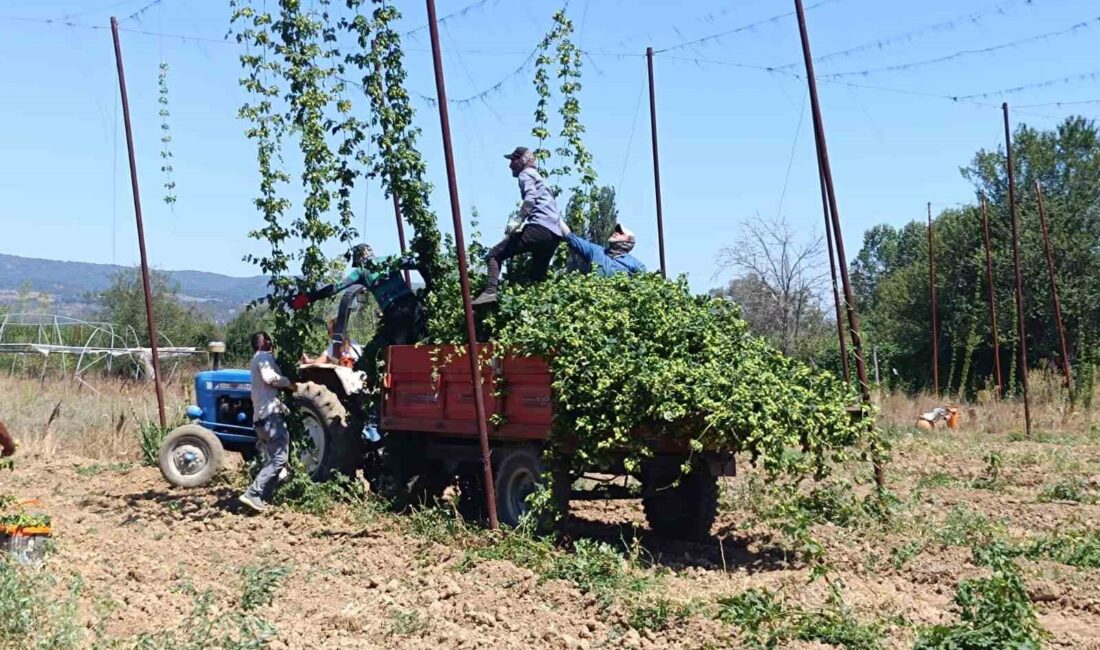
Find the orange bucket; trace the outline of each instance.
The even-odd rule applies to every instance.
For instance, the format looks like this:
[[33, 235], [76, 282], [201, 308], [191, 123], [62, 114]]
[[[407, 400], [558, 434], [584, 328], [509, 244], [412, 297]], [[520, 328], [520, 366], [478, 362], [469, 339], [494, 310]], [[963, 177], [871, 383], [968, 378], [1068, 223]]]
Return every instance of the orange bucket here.
[[953, 429], [958, 429], [959, 412], [959, 408], [956, 406], [949, 406], [948, 409], [947, 424], [948, 428]]

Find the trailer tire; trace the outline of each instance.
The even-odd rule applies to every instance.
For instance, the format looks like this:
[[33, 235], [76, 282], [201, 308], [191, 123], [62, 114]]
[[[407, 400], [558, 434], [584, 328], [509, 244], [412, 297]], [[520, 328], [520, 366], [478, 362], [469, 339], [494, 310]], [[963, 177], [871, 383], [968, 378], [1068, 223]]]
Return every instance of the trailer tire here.
[[165, 479], [173, 486], [187, 488], [199, 487], [211, 481], [222, 464], [224, 450], [221, 443], [213, 432], [197, 424], [185, 424], [175, 429], [166, 436], [158, 451], [158, 466]]
[[362, 452], [361, 425], [339, 400], [338, 396], [322, 384], [311, 382], [301, 382], [294, 396], [295, 405], [302, 411], [303, 422], [315, 448], [303, 451], [301, 459], [309, 470], [311, 479], [318, 482], [327, 480], [336, 471], [353, 477], [357, 470]]
[[389, 434], [384, 440], [380, 486], [383, 496], [390, 500], [394, 509], [404, 511], [413, 508], [432, 505], [441, 498], [450, 481], [438, 464], [426, 460], [420, 441], [405, 434]]
[[[717, 477], [712, 474], [705, 463], [698, 462], [694, 464], [690, 473], [682, 475], [678, 463], [663, 459], [658, 459], [643, 466], [642, 478], [643, 486], [643, 507], [648, 524], [654, 533], [662, 537], [696, 541], [705, 539], [709, 534], [717, 513], [719, 491]], [[679, 485], [672, 487], [678, 478]]]
[[[531, 508], [526, 498], [538, 489], [547, 468], [542, 461], [541, 450], [532, 446], [520, 446], [498, 451], [502, 458], [494, 468], [494, 484], [498, 519], [501, 524], [517, 527]], [[556, 467], [552, 470], [556, 479], [552, 481], [551, 510], [540, 514], [537, 523], [539, 529], [544, 531], [553, 527], [559, 517], [563, 518], [567, 513], [572, 481], [568, 471]]]

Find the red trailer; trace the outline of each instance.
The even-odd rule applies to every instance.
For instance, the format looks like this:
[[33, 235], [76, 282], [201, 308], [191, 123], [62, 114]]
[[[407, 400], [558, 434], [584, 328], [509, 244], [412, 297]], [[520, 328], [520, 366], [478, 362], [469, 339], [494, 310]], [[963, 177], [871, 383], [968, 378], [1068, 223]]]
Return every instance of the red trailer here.
[[[692, 454], [686, 444], [638, 431], [654, 451], [653, 458], [644, 462], [633, 486], [627, 480], [621, 457], [601, 467], [544, 466], [542, 451], [550, 436], [554, 416], [550, 371], [545, 359], [509, 356], [494, 360], [491, 344], [478, 345], [478, 355], [485, 360], [483, 373], [485, 409], [490, 421], [493, 470], [499, 520], [514, 526], [527, 509], [526, 499], [546, 469], [554, 476], [555, 499], [564, 513], [571, 498], [641, 498], [648, 522], [655, 532], [679, 538], [705, 538], [714, 520], [718, 497], [717, 477], [734, 473], [733, 453], [719, 449]], [[381, 422], [388, 457], [395, 459], [389, 469], [408, 496], [423, 499], [440, 496], [457, 476], [461, 490], [461, 504], [475, 511], [484, 502], [478, 433], [469, 363], [462, 350], [453, 346], [389, 346], [382, 393]], [[575, 481], [586, 473], [598, 474], [596, 490], [572, 490]], [[693, 470], [682, 476], [680, 467], [690, 459]]]

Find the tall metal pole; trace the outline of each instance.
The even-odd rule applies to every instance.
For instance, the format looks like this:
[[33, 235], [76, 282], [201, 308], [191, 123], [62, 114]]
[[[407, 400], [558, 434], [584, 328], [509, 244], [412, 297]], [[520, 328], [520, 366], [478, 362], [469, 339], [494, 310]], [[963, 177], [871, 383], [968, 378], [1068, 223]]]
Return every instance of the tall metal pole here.
[[928, 219], [929, 274], [931, 305], [931, 329], [932, 351], [932, 367], [934, 390], [935, 395], [940, 395], [938, 355], [939, 351], [938, 338], [938, 323], [935, 266], [935, 253], [931, 207], [930, 201], [927, 205]]
[[660, 268], [662, 276], [667, 277], [663, 228], [663, 219], [659, 161], [657, 131], [657, 118], [656, 114], [653, 51], [652, 47], [648, 47], [646, 52], [648, 71], [650, 112], [651, 118], [651, 133], [657, 222]]
[[[407, 248], [403, 225], [403, 221], [399, 197], [396, 191], [393, 181], [391, 179], [391, 193], [392, 197], [401, 253], [403, 258], [407, 253]], [[404, 269], [404, 276], [406, 284], [411, 287], [411, 277], [409, 269]]]
[[1014, 266], [1016, 311], [1019, 346], [1018, 365], [1024, 402], [1025, 424], [1025, 433], [1027, 438], [1031, 438], [1031, 419], [1028, 378], [1026, 332], [1020, 247], [1019, 240], [1016, 196], [1008, 102], [1002, 104], [1004, 119], [1004, 125], [1006, 144], [1006, 157]]
[[1069, 358], [1069, 353], [1062, 316], [1056, 278], [1052, 247], [1050, 240], [1041, 184], [1037, 179], [1036, 187], [1040, 220], [1054, 308], [1056, 325], [1059, 333], [1062, 356], [1062, 364], [1071, 403], [1073, 399], [1073, 386]]
[[[849, 276], [839, 212], [836, 199], [818, 95], [808, 34], [802, 0], [794, 0], [798, 20], [812, 110], [813, 123], [820, 171], [825, 181], [830, 214], [836, 246], [837, 260], [841, 273], [850, 335], [856, 359], [857, 376], [864, 404], [869, 408], [871, 404], [871, 396], [866, 367], [859, 330], [859, 323]], [[883, 468], [876, 454], [874, 465], [876, 484], [881, 491], [885, 486], [885, 478]]]
[[155, 389], [158, 405], [159, 422], [162, 429], [166, 427], [164, 400], [159, 361], [158, 340], [147, 259], [135, 152], [122, 55], [117, 18], [112, 16], [110, 20], [112, 32], [120, 91], [128, 153], [139, 248], [142, 279], [146, 312], [147, 327], [149, 332]]
[[989, 224], [987, 209], [987, 203], [983, 193], [980, 198], [986, 261], [986, 271], [992, 334], [996, 392], [998, 397], [1002, 395], [1004, 387], [1002, 375], [1000, 358], [999, 337], [997, 321], [996, 305]]
[[826, 187], [823, 174], [819, 171], [819, 183], [821, 191], [825, 226], [826, 239], [835, 309], [840, 354], [842, 362], [843, 377], [846, 383], [850, 383], [850, 365], [848, 357], [846, 338], [843, 321], [840, 291], [838, 287], [834, 251], [834, 243]]
[[477, 421], [484, 476], [485, 492], [490, 528], [495, 530], [499, 527], [497, 513], [487, 425], [471, 295], [456, 176], [449, 123], [448, 106], [435, 5], [433, 0], [426, 0], [439, 111], [448, 182], [448, 186], [466, 325], [468, 346], [474, 395], [474, 404]]

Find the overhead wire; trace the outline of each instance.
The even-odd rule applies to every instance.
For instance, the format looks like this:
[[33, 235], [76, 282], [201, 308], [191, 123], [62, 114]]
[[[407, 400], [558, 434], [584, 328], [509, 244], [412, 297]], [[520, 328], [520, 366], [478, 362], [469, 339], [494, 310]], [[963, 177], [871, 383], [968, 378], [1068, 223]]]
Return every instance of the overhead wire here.
[[[892, 88], [862, 84], [824, 76], [817, 77], [828, 84], [843, 85], [850, 87], [899, 93], [912, 96], [943, 99], [958, 102], [973, 103], [988, 107], [993, 105], [975, 101], [1023, 91], [1082, 80], [1091, 80], [1100, 77], [1099, 71], [1048, 80], [1000, 90], [957, 96], [899, 88]], [[803, 75], [790, 71], [790, 65], [778, 66], [757, 65], [700, 57], [689, 57], [664, 54], [672, 49], [692, 45], [695, 41], [666, 47], [653, 52], [671, 60], [682, 60], [700, 65], [721, 65], [761, 71], [803, 79]], [[468, 97], [447, 100], [457, 106], [467, 106], [474, 101], [481, 101], [499, 91], [510, 80], [525, 72], [539, 52], [536, 45], [513, 71], [493, 85]], [[216, 43], [238, 47], [242, 44], [221, 38], [132, 29], [120, 26], [119, 30], [124, 32], [175, 39], [184, 42]], [[107, 25], [91, 25], [67, 20], [28, 18], [24, 16], [0, 15], [0, 20], [36, 23], [90, 30], [107, 30]], [[624, 58], [639, 58], [646, 55], [623, 52], [582, 51], [585, 55]], [[437, 99], [415, 92], [410, 93], [434, 105]], [[1072, 102], [1057, 102], [1029, 105], [1034, 108], [1040, 106], [1061, 106]], [[756, 25], [784, 18], [785, 14], [751, 24]], [[1015, 2], [1002, 2], [995, 7], [1002, 8]], [[837, 0], [825, 0], [814, 7]], [[735, 31], [743, 31], [752, 25], [746, 25]], [[481, 51], [462, 51], [468, 54]], [[720, 37], [716, 34], [705, 38]], [[969, 15], [977, 15], [984, 12], [976, 12]]]
[[[1005, 0], [972, 12], [891, 36], [870, 41], [854, 46], [814, 57], [813, 61], [818, 64], [837, 58], [850, 56], [870, 50], [880, 50], [898, 43], [908, 42], [928, 34], [956, 29], [961, 25], [968, 23], [973, 24], [990, 15], [997, 14], [1004, 15], [1011, 6], [1022, 4], [1032, 5], [1035, 0]], [[773, 67], [777, 69], [787, 69], [796, 68], [803, 65], [802, 61], [794, 62]]]
[[839, 78], [855, 76], [864, 76], [877, 73], [907, 70], [924, 66], [941, 63], [970, 56], [990, 53], [1038, 41], [1043, 41], [1068, 34], [1075, 34], [1080, 31], [1100, 24], [1100, 17], [1096, 17], [1089, 20], [1080, 22], [1063, 29], [1023, 38], [993, 46], [982, 48], [961, 50], [948, 55], [916, 61], [860, 70], [821, 74], [817, 76], [822, 79], [827, 78]]
[[794, 160], [805, 114], [806, 102], [805, 96], [799, 116], [792, 144], [783, 187], [777, 207], [776, 220], [782, 219], [782, 210], [789, 185], [790, 178]]
[[104, 11], [137, 2], [139, 0], [123, 0], [106, 5], [81, 11], [63, 14], [63, 19], [70, 19]]
[[[656, 54], [682, 48], [689, 47], [716, 40], [735, 34], [753, 30], [761, 26], [773, 23], [795, 16], [796, 12], [787, 12], [717, 33], [653, 50]], [[807, 7], [805, 11], [810, 11], [842, 0], [823, 0]]]
[[1100, 78], [1100, 70], [1090, 72], [1067, 76], [1040, 82], [1031, 83], [989, 92], [958, 96], [957, 101], [965, 101], [983, 99], [1000, 96], [1015, 94], [1029, 90], [1048, 87], [1066, 83], [1072, 83], [1078, 81], [1094, 81]]
[[161, 4], [165, 0], [153, 0], [126, 17], [119, 21], [121, 23], [136, 19], [140, 22], [141, 16], [150, 9]]
[[[942, 99], [958, 103], [964, 103], [1001, 110], [999, 105], [978, 101], [978, 99], [1019, 92], [1028, 89], [1053, 85], [1061, 81], [1071, 81], [1077, 78], [1095, 78], [1100, 76], [1100, 71], [1077, 76], [1043, 82], [975, 95], [950, 95], [905, 89], [879, 86], [834, 79], [818, 79], [824, 83], [855, 88], [860, 88], [913, 96]], [[807, 79], [804, 74], [780, 69], [774, 67], [719, 60], [663, 55], [666, 59], [692, 62], [698, 65], [719, 65], [783, 75], [803, 80]], [[1048, 118], [1053, 116], [1036, 113], [1030, 114]]]
[[1013, 106], [1015, 108], [1036, 108], [1054, 106], [1058, 107], [1072, 105], [1100, 104], [1100, 99], [1093, 100], [1065, 101]]
[[[438, 18], [436, 22], [442, 26], [447, 21], [457, 17], [464, 16], [473, 11], [481, 7], [491, 1], [495, 2], [498, 0], [476, 0], [476, 1], [456, 11]], [[402, 36], [411, 36], [428, 28], [430, 24], [424, 24], [411, 30], [404, 32]]]
[[625, 177], [626, 168], [630, 158], [630, 154], [638, 120], [639, 111], [646, 84], [646, 80], [644, 77], [639, 88], [631, 129], [628, 139], [627, 146], [620, 175], [619, 181], [616, 186], [616, 193], [621, 192]]

